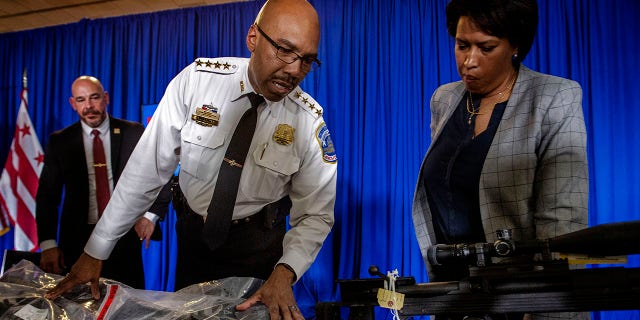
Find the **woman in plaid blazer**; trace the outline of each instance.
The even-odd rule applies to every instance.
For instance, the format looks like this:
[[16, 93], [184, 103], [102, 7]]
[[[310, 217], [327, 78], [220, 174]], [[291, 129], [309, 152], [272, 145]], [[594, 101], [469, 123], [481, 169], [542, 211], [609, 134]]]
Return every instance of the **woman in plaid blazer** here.
[[[468, 274], [467, 267], [437, 266], [429, 264], [426, 250], [433, 244], [492, 242], [496, 240], [495, 230], [511, 228], [515, 240], [550, 238], [588, 227], [588, 171], [586, 151], [586, 132], [582, 110], [582, 89], [575, 81], [531, 71], [521, 63], [531, 47], [537, 27], [537, 5], [535, 0], [453, 0], [447, 7], [447, 25], [450, 35], [455, 38], [455, 57], [461, 81], [443, 85], [436, 90], [431, 99], [431, 144], [422, 163], [413, 202], [413, 220], [421, 250], [427, 264], [431, 281], [458, 280]], [[556, 315], [557, 318], [578, 319], [583, 315]]]

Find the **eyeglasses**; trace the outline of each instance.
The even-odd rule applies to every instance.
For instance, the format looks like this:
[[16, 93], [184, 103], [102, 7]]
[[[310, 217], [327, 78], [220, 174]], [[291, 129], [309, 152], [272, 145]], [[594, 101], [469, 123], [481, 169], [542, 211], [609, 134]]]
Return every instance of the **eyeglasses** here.
[[317, 69], [321, 64], [320, 60], [319, 60], [314, 56], [299, 56], [295, 51], [281, 46], [277, 43], [271, 38], [256, 24], [254, 24], [258, 31], [272, 46], [276, 48], [276, 57], [283, 62], [287, 64], [291, 64], [298, 60], [302, 61], [301, 62], [301, 68], [306, 72]]

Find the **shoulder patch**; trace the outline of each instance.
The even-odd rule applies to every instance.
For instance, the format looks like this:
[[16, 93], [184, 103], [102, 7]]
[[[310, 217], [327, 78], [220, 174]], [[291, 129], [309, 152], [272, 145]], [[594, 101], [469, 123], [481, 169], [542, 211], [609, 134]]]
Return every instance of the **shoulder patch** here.
[[197, 71], [211, 72], [215, 73], [224, 74], [233, 74], [240, 68], [235, 62], [230, 59], [226, 58], [218, 58], [214, 59], [208, 58], [197, 58], [194, 62]]
[[291, 93], [287, 96], [303, 109], [309, 113], [315, 118], [319, 118], [323, 114], [323, 110], [321, 106], [309, 95], [305, 92], [298, 88]]
[[321, 150], [322, 154], [322, 158], [324, 162], [333, 164], [337, 163], [337, 156], [335, 150], [334, 145], [331, 139], [329, 131], [325, 123], [324, 122], [319, 125], [316, 131], [316, 138]]

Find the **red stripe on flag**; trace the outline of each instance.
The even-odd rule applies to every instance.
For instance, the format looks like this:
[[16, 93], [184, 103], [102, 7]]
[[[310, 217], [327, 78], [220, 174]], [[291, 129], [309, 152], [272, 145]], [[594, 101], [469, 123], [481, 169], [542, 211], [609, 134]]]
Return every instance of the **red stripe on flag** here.
[[7, 160], [5, 164], [4, 170], [6, 170], [10, 178], [12, 188], [15, 186], [15, 179], [16, 181], [18, 175], [16, 169], [13, 165], [13, 159], [14, 151], [13, 144], [8, 156]]
[[35, 251], [38, 249], [37, 230], [35, 215], [30, 211], [21, 197], [17, 197], [17, 224], [19, 225], [23, 232], [30, 239], [34, 246], [30, 251]]
[[[34, 200], [36, 195], [38, 186], [38, 180], [39, 178], [37, 174], [34, 170], [32, 164], [30, 163], [31, 159], [29, 159], [25, 152], [20, 143], [15, 143], [15, 152], [18, 157], [18, 169], [19, 173], [18, 175], [23, 184], [29, 191]], [[16, 130], [16, 137], [20, 133]]]

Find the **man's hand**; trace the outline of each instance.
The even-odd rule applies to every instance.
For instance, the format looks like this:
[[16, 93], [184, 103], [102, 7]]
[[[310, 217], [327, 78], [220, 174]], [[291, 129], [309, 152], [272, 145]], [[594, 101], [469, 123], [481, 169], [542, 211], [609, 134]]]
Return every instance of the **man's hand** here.
[[298, 320], [305, 320], [297, 306], [292, 289], [292, 285], [295, 275], [282, 265], [278, 265], [264, 284], [248, 299], [240, 305], [236, 306], [236, 310], [243, 311], [260, 301], [265, 304], [269, 311], [271, 319]]
[[145, 240], [145, 249], [148, 249], [151, 236], [152, 235], [155, 228], [155, 224], [151, 222], [151, 221], [144, 217], [141, 217], [136, 223], [134, 227], [135, 230], [140, 240]]
[[65, 278], [52, 289], [47, 292], [44, 297], [47, 299], [54, 299], [67, 292], [73, 289], [75, 286], [89, 282], [93, 298], [96, 300], [100, 299], [99, 280], [102, 267], [102, 260], [96, 259], [85, 253], [83, 253], [75, 264], [72, 266], [71, 271]]
[[48, 249], [41, 252], [40, 264], [40, 268], [44, 271], [48, 273], [60, 274], [67, 268], [64, 262], [64, 258], [61, 250], [57, 246], [52, 248]]

